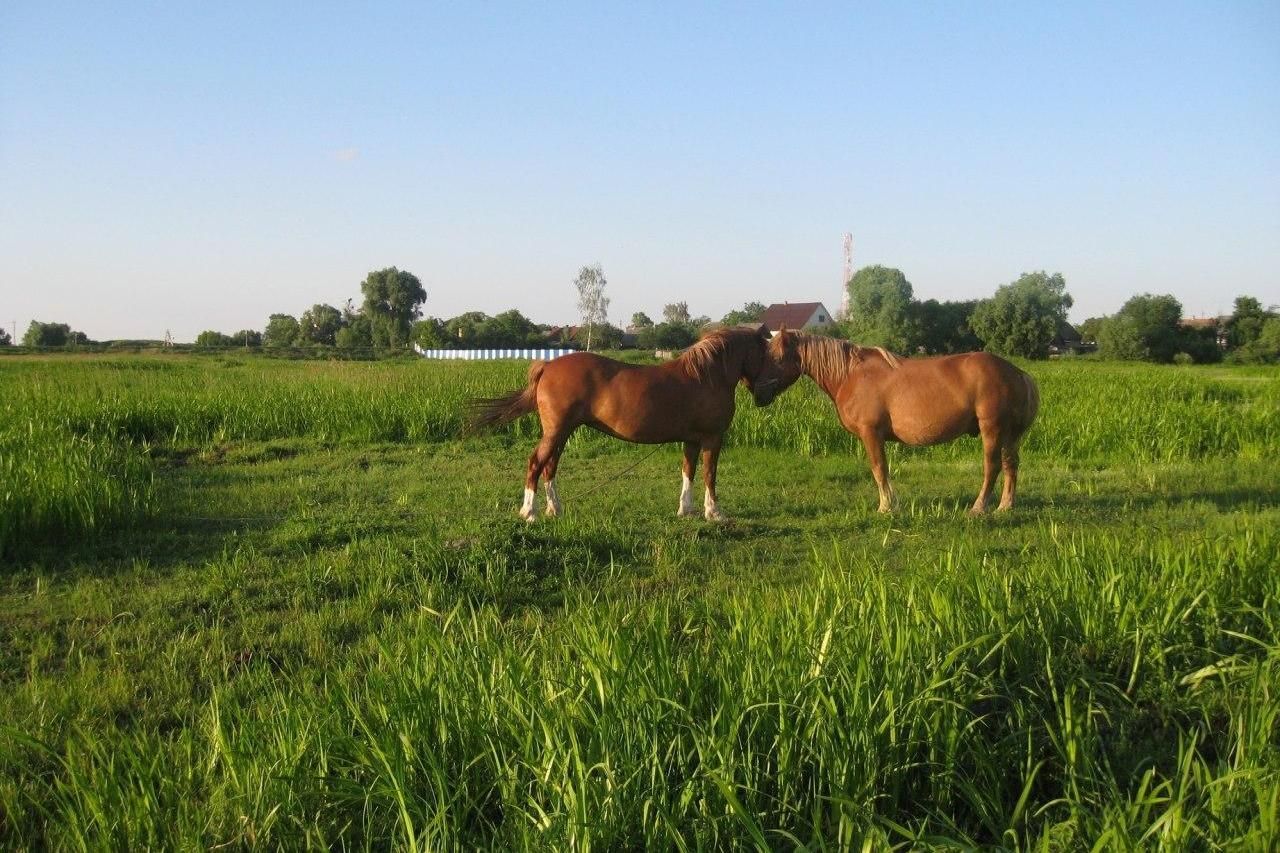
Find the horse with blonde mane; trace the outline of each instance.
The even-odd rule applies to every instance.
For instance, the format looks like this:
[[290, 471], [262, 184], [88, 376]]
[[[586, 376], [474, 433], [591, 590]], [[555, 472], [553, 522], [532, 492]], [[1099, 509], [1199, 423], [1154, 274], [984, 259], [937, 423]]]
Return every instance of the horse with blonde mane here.
[[890, 512], [896, 502], [883, 447], [887, 440], [920, 447], [949, 441], [961, 435], [981, 435], [983, 448], [983, 482], [970, 514], [985, 513], [998, 471], [1003, 470], [1003, 490], [998, 510], [1010, 510], [1014, 504], [1018, 474], [1020, 442], [1036, 417], [1039, 401], [1038, 387], [1029, 375], [997, 355], [981, 352], [903, 360], [881, 347], [864, 347], [841, 340], [795, 333], [782, 329], [768, 345], [766, 365], [757, 378], [755, 389], [757, 404], [766, 404], [803, 374], [809, 376], [833, 400], [842, 425], [862, 440], [879, 493], [879, 512]]
[[[723, 437], [735, 413], [735, 386], [740, 382], [754, 393], [755, 379], [763, 364], [769, 333], [765, 326], [717, 330], [705, 336], [676, 359], [659, 365], [632, 365], [587, 352], [565, 355], [548, 362], [536, 361], [530, 365], [527, 387], [501, 397], [473, 401], [469, 431], [495, 427], [536, 411], [541, 421], [542, 437], [528, 461], [521, 517], [530, 522], [536, 518], [535, 499], [539, 477], [545, 477], [546, 515], [555, 517], [564, 511], [554, 484], [560, 456], [571, 434], [582, 425], [626, 441], [645, 444], [683, 442], [682, 479], [678, 516], [696, 514], [692, 500], [692, 481], [701, 451], [704, 469], [704, 515], [709, 522], [726, 520], [716, 499], [716, 473]], [[767, 403], [756, 396], [757, 406]]]

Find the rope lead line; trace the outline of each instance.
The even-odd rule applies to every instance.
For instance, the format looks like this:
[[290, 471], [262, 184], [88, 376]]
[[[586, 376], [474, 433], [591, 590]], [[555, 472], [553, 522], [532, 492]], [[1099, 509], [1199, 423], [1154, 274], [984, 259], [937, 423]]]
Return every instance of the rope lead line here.
[[630, 466], [609, 479], [601, 481], [584, 492], [564, 498], [564, 500], [578, 500], [611, 483], [615, 483], [648, 459], [664, 446], [658, 443], [655, 447]]
[[[604, 487], [617, 482], [644, 462], [661, 449], [665, 445], [659, 444], [634, 463], [610, 478], [599, 482], [584, 492], [568, 496], [563, 500], [577, 500], [583, 498]], [[289, 515], [266, 515], [262, 516], [232, 517], [207, 517], [187, 516], [179, 519], [190, 522], [233, 522], [240, 523], [258, 521], [279, 521], [289, 519]]]

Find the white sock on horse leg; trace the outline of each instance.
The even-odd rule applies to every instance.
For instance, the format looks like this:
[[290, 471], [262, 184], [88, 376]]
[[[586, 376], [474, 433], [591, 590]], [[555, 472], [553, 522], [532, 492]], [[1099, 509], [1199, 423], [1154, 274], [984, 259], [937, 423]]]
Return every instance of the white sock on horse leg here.
[[518, 514], [527, 521], [533, 521], [537, 515], [534, 507], [535, 489], [526, 488], [524, 491], [524, 498], [522, 506]]
[[546, 507], [546, 514], [549, 516], [558, 516], [561, 514], [562, 506], [555, 487], [553, 479], [547, 479], [545, 483]]
[[704, 502], [704, 512], [706, 520], [716, 521], [723, 520], [724, 518], [710, 489], [705, 491]]
[[678, 513], [679, 516], [694, 515], [694, 506], [692, 496], [692, 485], [690, 477], [682, 473], [682, 483]]

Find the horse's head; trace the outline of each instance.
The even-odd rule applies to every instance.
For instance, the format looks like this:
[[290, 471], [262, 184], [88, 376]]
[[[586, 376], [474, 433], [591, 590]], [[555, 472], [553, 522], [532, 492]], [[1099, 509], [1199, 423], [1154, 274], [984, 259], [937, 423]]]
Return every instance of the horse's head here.
[[758, 406], [768, 405], [779, 394], [791, 386], [801, 376], [802, 370], [798, 348], [799, 336], [783, 327], [768, 342], [765, 348], [763, 365], [756, 377], [752, 387], [754, 399]]
[[767, 363], [767, 350], [770, 338], [770, 333], [766, 325], [761, 324], [751, 327], [743, 327], [743, 331], [748, 333], [741, 337], [747, 344], [742, 348], [743, 358], [741, 365], [741, 382], [752, 393], [757, 405], [765, 405], [771, 400], [771, 396], [763, 400], [758, 392], [759, 385], [758, 380]]

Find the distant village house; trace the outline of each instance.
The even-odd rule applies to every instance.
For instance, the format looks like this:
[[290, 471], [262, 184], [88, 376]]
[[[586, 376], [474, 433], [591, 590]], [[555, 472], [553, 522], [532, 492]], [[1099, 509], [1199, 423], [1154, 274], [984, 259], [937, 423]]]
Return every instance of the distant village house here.
[[1225, 350], [1229, 344], [1229, 326], [1231, 318], [1227, 316], [1186, 317], [1180, 321], [1180, 326], [1187, 329], [1198, 330], [1213, 330], [1215, 341], [1218, 347]]
[[830, 325], [833, 321], [830, 311], [820, 302], [791, 303], [786, 302], [771, 304], [763, 314], [761, 322], [765, 324], [771, 333], [775, 333], [784, 327], [788, 329], [799, 330], [811, 327], [824, 327]]

